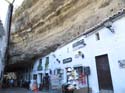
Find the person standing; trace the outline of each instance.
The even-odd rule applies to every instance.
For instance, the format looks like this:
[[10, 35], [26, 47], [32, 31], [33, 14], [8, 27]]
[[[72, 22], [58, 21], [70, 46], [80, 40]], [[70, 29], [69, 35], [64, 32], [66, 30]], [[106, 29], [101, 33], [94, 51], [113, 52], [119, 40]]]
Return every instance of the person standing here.
[[10, 87], [12, 88], [14, 84], [14, 81], [11, 77], [10, 82]]
[[34, 80], [32, 86], [32, 90], [35, 92], [33, 93], [38, 93], [38, 85], [36, 81], [37, 80]]
[[50, 79], [48, 73], [46, 73], [44, 79], [44, 85], [47, 91], [48, 89], [49, 91]]

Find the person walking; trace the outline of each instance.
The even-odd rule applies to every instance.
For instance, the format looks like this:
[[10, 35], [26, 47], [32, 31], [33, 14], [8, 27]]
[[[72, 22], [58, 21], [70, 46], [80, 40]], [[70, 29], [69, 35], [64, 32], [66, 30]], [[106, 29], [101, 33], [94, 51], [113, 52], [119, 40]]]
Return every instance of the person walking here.
[[33, 80], [30, 85], [31, 89], [34, 93], [38, 93], [38, 85], [36, 81], [37, 80]]
[[46, 90], [49, 90], [50, 80], [48, 73], [46, 73], [44, 78], [45, 82], [44, 80]]

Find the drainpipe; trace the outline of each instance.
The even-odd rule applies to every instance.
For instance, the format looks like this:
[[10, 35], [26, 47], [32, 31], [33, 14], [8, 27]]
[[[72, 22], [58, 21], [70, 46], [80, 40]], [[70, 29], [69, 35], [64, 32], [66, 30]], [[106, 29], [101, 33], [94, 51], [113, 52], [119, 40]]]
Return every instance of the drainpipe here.
[[[4, 57], [4, 61], [3, 74], [4, 74], [5, 65], [7, 64], [8, 60], [9, 44], [10, 44], [10, 37], [11, 23], [12, 17], [13, 7], [13, 3], [16, 1], [14, 0], [11, 2], [7, 1], [9, 0], [4, 0], [8, 3], [9, 3], [8, 10], [6, 18], [5, 27], [5, 34], [6, 38], [5, 43], [5, 48]], [[3, 76], [3, 75], [2, 74], [2, 76]], [[3, 78], [2, 79], [3, 81]]]
[[7, 41], [6, 45], [5, 56], [5, 63], [9, 62], [8, 61], [9, 47], [10, 41], [11, 27], [12, 16], [13, 10], [13, 5], [14, 1], [16, 1], [14, 0], [13, 1], [11, 4], [8, 0], [6, 0], [9, 4], [8, 9], [6, 21], [6, 28], [5, 26], [6, 32], [6, 43]]

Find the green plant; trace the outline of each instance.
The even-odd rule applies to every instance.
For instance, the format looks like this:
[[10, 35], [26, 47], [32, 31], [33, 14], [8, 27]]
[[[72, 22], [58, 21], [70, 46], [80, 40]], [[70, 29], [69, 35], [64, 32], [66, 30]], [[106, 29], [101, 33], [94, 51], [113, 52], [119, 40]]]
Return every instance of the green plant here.
[[46, 57], [45, 69], [47, 69], [49, 64], [49, 57]]

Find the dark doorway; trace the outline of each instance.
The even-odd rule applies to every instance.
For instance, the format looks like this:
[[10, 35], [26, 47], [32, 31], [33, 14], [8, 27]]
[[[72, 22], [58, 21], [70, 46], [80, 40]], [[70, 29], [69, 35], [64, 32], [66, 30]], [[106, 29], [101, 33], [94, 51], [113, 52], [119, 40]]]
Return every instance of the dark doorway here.
[[34, 74], [33, 77], [34, 80], [37, 80], [37, 74]]
[[42, 73], [38, 74], [40, 75], [40, 81], [42, 82], [43, 81], [43, 77]]
[[113, 88], [111, 76], [109, 65], [108, 56], [107, 54], [105, 55], [97, 56], [96, 59], [96, 64], [98, 77], [99, 87], [100, 90], [113, 90]]

